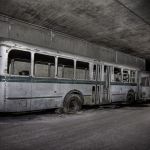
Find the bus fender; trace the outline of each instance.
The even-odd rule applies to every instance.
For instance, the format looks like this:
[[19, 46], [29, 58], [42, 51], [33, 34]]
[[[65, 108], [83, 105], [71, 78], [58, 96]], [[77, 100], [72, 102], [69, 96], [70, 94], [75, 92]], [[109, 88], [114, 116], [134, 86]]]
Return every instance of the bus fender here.
[[81, 110], [83, 103], [83, 96], [81, 92], [77, 90], [71, 90], [71, 91], [67, 93], [64, 99], [63, 104], [63, 110], [65, 113], [69, 113], [72, 112], [70, 113], [74, 112], [73, 113]]
[[70, 91], [65, 95], [64, 99], [64, 103], [68, 96], [70, 96], [72, 94], [78, 94], [81, 98], [81, 102], [83, 105], [84, 99], [84, 97], [82, 93], [78, 90], [75, 89]]

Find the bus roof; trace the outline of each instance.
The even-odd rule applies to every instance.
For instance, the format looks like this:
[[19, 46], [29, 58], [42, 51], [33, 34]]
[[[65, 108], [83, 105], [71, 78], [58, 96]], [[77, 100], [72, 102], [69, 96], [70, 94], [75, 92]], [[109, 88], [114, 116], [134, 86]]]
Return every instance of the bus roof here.
[[123, 68], [131, 69], [135, 70], [139, 70], [138, 68], [134, 67], [126, 66], [128, 65], [123, 65], [115, 63], [108, 62], [102, 61], [98, 61], [98, 60], [83, 56], [76, 55], [76, 54], [67, 53], [60, 50], [56, 50], [44, 47], [39, 46], [26, 43], [22, 42], [9, 39], [4, 38], [0, 38], [0, 45], [4, 45], [12, 49], [16, 49], [15, 48], [24, 50], [37, 52], [45, 54], [57, 55], [58, 57], [61, 56], [63, 57], [75, 59], [83, 61], [97, 63], [101, 63], [105, 65], [113, 66]]

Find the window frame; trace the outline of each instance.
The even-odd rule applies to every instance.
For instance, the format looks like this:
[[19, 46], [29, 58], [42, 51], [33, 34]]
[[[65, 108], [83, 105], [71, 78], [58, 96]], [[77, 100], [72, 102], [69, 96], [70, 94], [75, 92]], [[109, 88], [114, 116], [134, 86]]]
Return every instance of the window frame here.
[[[113, 82], [122, 83], [123, 81], [123, 68], [119, 66], [113, 66], [113, 70], [112, 68], [113, 74], [113, 80], [111, 79]], [[115, 78], [115, 68], [120, 69], [121, 76], [120, 74], [119, 76], [121, 77], [120, 81], [116, 81]]]
[[[98, 74], [97, 76], [98, 69], [97, 71], [98, 67], [98, 64], [94, 63], [93, 62], [92, 72], [91, 70], [89, 71], [93, 73], [91, 73], [92, 75], [91, 80], [93, 81], [97, 81], [97, 80], [98, 76], [97, 78]], [[94, 65], [96, 67], [95, 70], [95, 76], [94, 73]], [[100, 69], [100, 73], [102, 71], [101, 67]], [[100, 80], [101, 78], [101, 73], [100, 75]], [[100, 63], [100, 65], [101, 65], [101, 64]], [[94, 79], [94, 77], [95, 77], [95, 78]]]
[[[130, 83], [137, 83], [137, 70], [130, 69]], [[131, 78], [134, 78], [132, 77], [131, 76], [131, 71], [134, 71], [135, 73], [135, 78], [134, 76], [135, 82], [131, 82]]]
[[[38, 52], [34, 52], [33, 55], [33, 77], [38, 78], [52, 78], [50, 79], [56, 78], [56, 55], [47, 54], [47, 53]], [[46, 77], [42, 76], [44, 77], [40, 76], [36, 76], [35, 73], [35, 54], [44, 55], [48, 56], [49, 57], [54, 57], [54, 64], [55, 62], [54, 67], [54, 77]]]
[[[76, 63], [74, 58], [70, 57], [60, 56], [61, 55], [57, 56], [57, 60], [56, 69], [56, 78], [60, 79], [64, 79], [73, 80], [75, 79], [75, 67]], [[59, 58], [71, 60], [73, 61], [73, 78], [67, 78], [59, 77], [58, 74], [58, 67], [59, 65], [58, 64]]]
[[[122, 82], [125, 83], [130, 83], [130, 72], [131, 70], [127, 68], [122, 68]], [[128, 81], [124, 81], [124, 73], [125, 75], [124, 71], [127, 71], [128, 75]]]
[[[9, 76], [13, 76], [22, 77], [28, 77], [32, 76], [32, 51], [30, 51], [23, 49], [16, 48], [13, 48], [9, 49], [7, 52], [6, 50], [7, 55], [7, 59], [6, 63], [7, 67], [7, 73], [5, 73]], [[16, 74], [8, 73], [9, 71], [8, 72], [9, 68], [9, 63], [8, 65], [9, 61], [9, 55], [12, 50], [13, 52], [13, 50], [25, 52], [30, 53], [30, 68], [29, 72], [30, 70], [29, 75], [21, 75], [17, 74], [19, 75]], [[20, 60], [22, 60], [21, 58]], [[11, 64], [11, 63], [10, 62], [10, 64]]]
[[[90, 77], [90, 70], [91, 72], [90, 67], [90, 61], [88, 62], [85, 60], [84, 60], [80, 59], [82, 60], [76, 59], [75, 73], [75, 80], [80, 80], [78, 81], [82, 80], [86, 80], [85, 81], [91, 80]], [[77, 76], [77, 62], [80, 62], [87, 63], [89, 68], [88, 79], [78, 79]]]

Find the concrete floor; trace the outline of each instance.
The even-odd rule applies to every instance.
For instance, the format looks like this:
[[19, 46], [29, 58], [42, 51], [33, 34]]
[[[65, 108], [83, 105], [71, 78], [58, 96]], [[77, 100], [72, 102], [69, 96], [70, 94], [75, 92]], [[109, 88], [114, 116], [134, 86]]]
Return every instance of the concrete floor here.
[[59, 150], [96, 150], [94, 149], [101, 150], [150, 150], [150, 104], [143, 104], [130, 107], [128, 106], [122, 106], [118, 108], [114, 109], [110, 107], [104, 108], [98, 108], [86, 109], [76, 114], [72, 114], [68, 115], [64, 114], [59, 115], [52, 112], [43, 112], [27, 114], [19, 115], [4, 115], [0, 114], [0, 150]]

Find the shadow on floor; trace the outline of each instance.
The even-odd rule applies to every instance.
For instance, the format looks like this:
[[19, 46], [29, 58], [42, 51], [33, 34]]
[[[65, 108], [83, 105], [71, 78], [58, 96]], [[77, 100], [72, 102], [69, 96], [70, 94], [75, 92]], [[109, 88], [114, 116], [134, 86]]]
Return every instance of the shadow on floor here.
[[[82, 111], [85, 112], [89, 110], [107, 110], [107, 111], [115, 109], [120, 109], [122, 108], [130, 110], [129, 109], [137, 110], [142, 109], [146, 107], [150, 107], [150, 101], [146, 101], [148, 102], [139, 102], [135, 104], [131, 105], [123, 103], [121, 104], [119, 103], [103, 105], [99, 106], [100, 105], [94, 106], [84, 106], [82, 107]], [[59, 112], [55, 109], [50, 109], [48, 110], [32, 111], [28, 112], [24, 112], [10, 113], [0, 113], [0, 119], [3, 118], [8, 118], [6, 117], [13, 118], [17, 118], [32, 119], [40, 117], [40, 115], [47, 115], [56, 116], [54, 117], [61, 115], [62, 115], [64, 114]], [[65, 114], [68, 115], [72, 115], [72, 113], [70, 114]]]
[[132, 104], [121, 103], [117, 103], [109, 104], [98, 106], [84, 106], [83, 109], [84, 110], [97, 109], [102, 110], [100, 109], [105, 110], [120, 109], [122, 108], [127, 109], [125, 108], [131, 109], [135, 109], [133, 110], [138, 109], [142, 109], [146, 107], [150, 107], [150, 101], [146, 101], [148, 102], [138, 102], [134, 104], [130, 105]]

